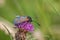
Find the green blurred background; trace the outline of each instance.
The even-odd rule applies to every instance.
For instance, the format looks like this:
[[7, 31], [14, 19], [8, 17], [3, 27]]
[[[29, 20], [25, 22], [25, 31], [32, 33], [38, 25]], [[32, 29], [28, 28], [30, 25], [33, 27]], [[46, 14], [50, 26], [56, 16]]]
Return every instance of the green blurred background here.
[[[40, 25], [39, 27], [36, 23], [33, 22], [34, 25], [37, 30], [38, 28], [43, 32], [45, 39], [46, 40], [60, 40], [60, 0], [2, 0], [4, 1], [1, 0], [0, 3], [0, 17], [2, 17], [12, 23], [13, 23], [13, 19], [14, 19], [16, 15], [25, 16], [31, 16], [33, 20], [41, 24]], [[5, 40], [2, 38], [5, 38], [7, 40], [11, 40], [8, 38], [7, 37], [8, 36], [4, 34], [1, 30], [0, 34], [1, 36], [0, 35], [1, 38], [0, 39], [3, 40]], [[2, 37], [5, 35], [6, 37]]]

